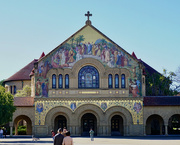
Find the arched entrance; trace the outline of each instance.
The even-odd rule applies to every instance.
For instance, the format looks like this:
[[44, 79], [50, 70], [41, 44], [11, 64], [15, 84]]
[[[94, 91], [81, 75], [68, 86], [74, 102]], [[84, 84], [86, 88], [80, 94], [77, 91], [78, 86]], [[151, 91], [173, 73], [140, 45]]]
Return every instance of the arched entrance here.
[[169, 118], [168, 125], [168, 134], [180, 134], [180, 115], [178, 114], [176, 114], [174, 115]]
[[149, 116], [146, 122], [146, 134], [149, 135], [163, 135], [165, 133], [164, 126], [164, 122], [161, 116], [157, 115], [152, 115], [150, 116]]
[[82, 129], [81, 134], [83, 136], [89, 136], [89, 132], [91, 128], [94, 130], [94, 135], [97, 135], [97, 120], [94, 114], [90, 113], [87, 113], [83, 115], [81, 119], [81, 131]]
[[114, 136], [120, 136], [124, 135], [123, 122], [123, 118], [119, 115], [114, 115], [111, 120], [111, 135]]
[[54, 123], [54, 130], [57, 131], [60, 127], [63, 131], [64, 126], [65, 127], [67, 128], [67, 121], [66, 117], [62, 115], [59, 115], [55, 118]]
[[19, 115], [21, 116], [16, 117], [14, 121], [15, 133], [15, 135], [32, 135], [32, 123], [31, 119], [27, 116], [23, 115]]

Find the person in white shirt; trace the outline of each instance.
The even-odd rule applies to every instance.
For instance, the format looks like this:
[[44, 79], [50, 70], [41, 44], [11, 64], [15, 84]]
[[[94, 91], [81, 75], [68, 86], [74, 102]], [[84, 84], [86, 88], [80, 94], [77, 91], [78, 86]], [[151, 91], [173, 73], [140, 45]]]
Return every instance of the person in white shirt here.
[[0, 138], [3, 138], [3, 129], [1, 127], [0, 132]]
[[70, 131], [68, 131], [66, 132], [66, 136], [63, 140], [63, 141], [62, 145], [73, 145], [73, 140], [70, 136]]

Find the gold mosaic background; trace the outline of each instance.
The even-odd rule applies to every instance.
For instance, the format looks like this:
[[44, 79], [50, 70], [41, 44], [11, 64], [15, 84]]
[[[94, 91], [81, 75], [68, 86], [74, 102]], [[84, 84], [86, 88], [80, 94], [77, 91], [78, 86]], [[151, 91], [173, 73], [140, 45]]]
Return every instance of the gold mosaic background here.
[[[73, 112], [74, 112], [81, 106], [85, 104], [92, 104], [98, 106], [104, 112], [111, 107], [118, 106], [124, 107], [125, 108], [131, 113], [133, 121], [133, 124], [143, 124], [143, 101], [141, 100], [108, 100], [104, 101], [100, 100], [87, 100], [67, 101], [63, 100], [65, 101], [39, 101], [35, 102], [35, 125], [45, 125], [45, 119], [48, 112], [53, 108], [59, 106], [63, 106], [68, 108]], [[76, 108], [73, 110], [71, 105], [75, 103], [76, 104]], [[39, 106], [44, 107], [40, 109], [42, 111], [38, 111], [37, 107], [40, 107]]]

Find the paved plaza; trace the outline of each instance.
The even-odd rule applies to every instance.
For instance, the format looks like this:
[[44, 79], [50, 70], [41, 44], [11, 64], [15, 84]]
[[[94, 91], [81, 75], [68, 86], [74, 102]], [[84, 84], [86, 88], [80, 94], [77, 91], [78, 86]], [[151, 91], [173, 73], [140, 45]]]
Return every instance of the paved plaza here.
[[[148, 136], [146, 137], [127, 137], [113, 138], [107, 137], [109, 138], [98, 137], [93, 140], [95, 141], [90, 141], [90, 138], [80, 137], [73, 137], [73, 139], [74, 145], [180, 145], [180, 136], [167, 136], [169, 137], [161, 136], [156, 136], [152, 137]], [[52, 138], [40, 138], [40, 140], [36, 142], [33, 142], [31, 138], [8, 138], [4, 139], [0, 139], [0, 144], [3, 145], [53, 145], [53, 143]]]

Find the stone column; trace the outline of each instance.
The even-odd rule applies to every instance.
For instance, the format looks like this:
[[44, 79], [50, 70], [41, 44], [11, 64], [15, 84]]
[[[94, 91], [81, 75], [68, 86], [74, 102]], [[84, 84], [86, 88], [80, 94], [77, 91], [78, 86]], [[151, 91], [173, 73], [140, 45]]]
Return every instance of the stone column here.
[[102, 128], [102, 130], [100, 134], [102, 136], [107, 136], [107, 127], [108, 129], [107, 125], [103, 125]]
[[126, 125], [126, 136], [129, 136], [129, 125]]
[[10, 136], [13, 136], [13, 126], [10, 126]]
[[168, 125], [165, 125], [165, 135], [168, 136]]
[[32, 125], [31, 135], [34, 135], [34, 126]]
[[108, 125], [107, 128], [107, 135], [110, 136], [111, 136], [111, 125]]
[[11, 122], [9, 123], [10, 129], [10, 136], [13, 136], [13, 122]]
[[80, 133], [81, 128], [78, 126], [76, 126], [75, 129], [76, 135], [78, 136], [82, 135]]
[[144, 136], [146, 136], [146, 125], [143, 126]]

